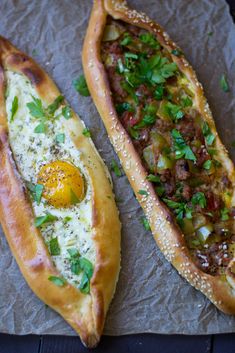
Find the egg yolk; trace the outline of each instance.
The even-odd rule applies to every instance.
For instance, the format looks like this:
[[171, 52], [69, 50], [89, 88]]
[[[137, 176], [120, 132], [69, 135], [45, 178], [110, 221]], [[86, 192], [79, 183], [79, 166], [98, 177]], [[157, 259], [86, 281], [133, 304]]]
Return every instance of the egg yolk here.
[[85, 191], [84, 179], [79, 169], [67, 162], [63, 161], [55, 161], [42, 166], [38, 174], [37, 183], [44, 186], [42, 196], [47, 200], [49, 204], [57, 208], [64, 207], [68, 207], [82, 201], [84, 197]]

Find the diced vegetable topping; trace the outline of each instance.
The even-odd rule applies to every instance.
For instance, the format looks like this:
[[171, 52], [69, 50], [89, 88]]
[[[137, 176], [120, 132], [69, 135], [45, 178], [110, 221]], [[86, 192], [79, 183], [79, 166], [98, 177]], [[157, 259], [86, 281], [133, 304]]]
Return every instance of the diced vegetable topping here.
[[[178, 224], [185, 236], [186, 243], [193, 259], [200, 269], [214, 275], [223, 273], [231, 257], [226, 249], [234, 242], [232, 216], [235, 212], [232, 206], [232, 185], [225, 169], [221, 168], [223, 162], [220, 158], [220, 154], [216, 147], [216, 135], [210, 121], [206, 122], [198, 110], [195, 98], [194, 87], [174, 61], [181, 60], [182, 52], [178, 49], [174, 49], [169, 52], [160, 45], [156, 35], [145, 30], [117, 21], [109, 19], [102, 44], [101, 55], [109, 80], [113, 101], [120, 121], [130, 136], [148, 174], [146, 180], [151, 182], [156, 193], [174, 215]], [[221, 88], [226, 92], [230, 89], [224, 74], [220, 81]], [[150, 192], [140, 189], [137, 194], [147, 197]], [[141, 219], [145, 228], [150, 229], [146, 219]], [[107, 39], [107, 32], [111, 29], [113, 36]], [[118, 176], [119, 172], [113, 163], [112, 169]]]

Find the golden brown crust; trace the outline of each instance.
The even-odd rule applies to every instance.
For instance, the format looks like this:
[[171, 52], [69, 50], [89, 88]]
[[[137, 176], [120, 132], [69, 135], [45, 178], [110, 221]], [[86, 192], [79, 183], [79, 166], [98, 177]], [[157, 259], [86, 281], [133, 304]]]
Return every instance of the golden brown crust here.
[[[100, 45], [103, 32], [106, 22], [107, 15], [145, 29], [155, 34], [161, 45], [171, 51], [177, 47], [159, 25], [152, 21], [144, 14], [128, 8], [125, 1], [119, 0], [95, 0], [91, 15], [83, 49], [83, 66], [88, 86], [91, 94], [108, 132], [109, 137], [120, 159], [125, 172], [150, 224], [152, 232], [157, 243], [167, 260], [171, 262], [181, 275], [185, 278], [196, 288], [200, 290], [220, 309], [226, 313], [235, 314], [235, 308], [234, 281], [229, 267], [227, 273], [228, 281], [223, 281], [217, 277], [206, 274], [197, 267], [192, 260], [185, 244], [184, 236], [166, 207], [159, 200], [151, 184], [146, 179], [146, 173], [128, 135], [119, 120], [112, 102], [111, 94], [105, 70], [100, 57]], [[172, 60], [176, 62], [181, 70], [191, 82], [195, 90], [197, 108], [208, 123], [212, 131], [216, 136], [216, 146], [219, 151], [219, 156], [235, 191], [235, 174], [234, 167], [225, 148], [219, 139], [211, 113], [204, 95], [202, 87], [198, 81], [195, 73], [184, 57], [172, 56]], [[140, 189], [146, 190], [150, 196], [137, 194]]]
[[34, 225], [34, 217], [32, 208], [22, 181], [16, 167], [11, 151], [8, 139], [8, 133], [4, 94], [5, 90], [4, 70], [12, 70], [26, 75], [34, 86], [40, 98], [47, 104], [51, 104], [60, 93], [55, 85], [44, 71], [30, 58], [16, 49], [5, 39], [0, 36], [0, 167], [0, 218], [3, 229], [11, 249], [22, 272], [31, 289], [47, 304], [63, 316], [66, 321], [77, 331], [85, 345], [89, 347], [96, 346], [101, 336], [108, 307], [114, 293], [119, 272], [120, 262], [120, 225], [112, 191], [103, 162], [95, 149], [91, 140], [83, 136], [84, 125], [74, 112], [72, 119], [66, 120], [65, 125], [78, 149], [82, 152], [83, 162], [90, 177], [91, 182], [93, 205], [93, 217], [92, 238], [96, 251], [96, 260], [93, 276], [91, 280], [91, 290], [90, 295], [85, 295], [68, 283], [62, 287], [58, 287], [48, 280], [50, 275], [60, 276], [53, 264], [40, 232]]

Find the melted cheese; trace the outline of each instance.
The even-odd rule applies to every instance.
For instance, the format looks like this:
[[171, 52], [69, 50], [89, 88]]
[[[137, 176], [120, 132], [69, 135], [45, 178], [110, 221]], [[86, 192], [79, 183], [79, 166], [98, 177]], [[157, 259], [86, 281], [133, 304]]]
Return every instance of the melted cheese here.
[[[57, 120], [47, 121], [48, 128], [46, 133], [35, 133], [34, 130], [39, 123], [38, 119], [31, 116], [26, 104], [33, 101], [32, 97], [39, 98], [37, 92], [25, 76], [11, 71], [6, 71], [7, 83], [7, 89], [8, 95], [6, 99], [6, 108], [8, 117], [10, 145], [13, 152], [14, 158], [22, 178], [26, 182], [37, 183], [37, 176], [41, 166], [52, 161], [59, 160], [66, 161], [73, 164], [80, 169], [85, 177], [87, 189], [85, 197], [82, 202], [68, 208], [63, 208], [59, 209], [49, 205], [43, 197], [39, 205], [32, 199], [32, 206], [36, 217], [44, 215], [47, 211], [59, 218], [51, 223], [45, 223], [41, 228], [41, 233], [47, 245], [51, 239], [57, 237], [61, 252], [59, 256], [52, 256], [55, 266], [64, 278], [73, 285], [78, 286], [81, 280], [81, 275], [76, 275], [71, 272], [68, 257], [68, 249], [75, 248], [79, 251], [80, 255], [86, 258], [94, 265], [95, 261], [95, 249], [92, 240], [91, 224], [92, 220], [92, 210], [91, 189], [89, 181], [89, 177], [82, 162], [80, 153], [75, 146], [70, 137], [63, 124], [64, 119], [59, 108], [55, 114], [59, 116]], [[12, 122], [10, 122], [12, 103], [15, 96], [18, 97], [19, 106]], [[55, 143], [55, 136], [61, 133], [65, 134], [65, 143]], [[66, 222], [64, 217], [71, 217], [70, 221]]]

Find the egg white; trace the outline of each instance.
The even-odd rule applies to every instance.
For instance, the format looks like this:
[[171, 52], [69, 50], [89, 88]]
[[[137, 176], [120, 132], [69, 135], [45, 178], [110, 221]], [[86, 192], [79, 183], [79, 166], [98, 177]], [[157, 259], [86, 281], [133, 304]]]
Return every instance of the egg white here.
[[[26, 104], [33, 101], [32, 97], [39, 98], [38, 94], [33, 86], [25, 76], [15, 72], [10, 71], [6, 71], [7, 87], [6, 108], [8, 120], [10, 144], [18, 170], [23, 180], [37, 184], [37, 175], [42, 165], [57, 160], [62, 160], [73, 164], [81, 170], [86, 180], [86, 195], [82, 202], [68, 208], [62, 208], [58, 209], [48, 204], [43, 197], [39, 205], [32, 199], [32, 206], [34, 211], [35, 217], [44, 215], [47, 211], [59, 218], [51, 223], [45, 223], [41, 228], [41, 232], [47, 246], [51, 239], [57, 237], [61, 252], [59, 256], [52, 256], [55, 266], [64, 278], [73, 285], [78, 286], [81, 280], [81, 275], [76, 275], [71, 272], [70, 267], [68, 249], [75, 248], [79, 251], [80, 255], [86, 258], [94, 265], [95, 261], [95, 249], [92, 240], [92, 211], [91, 188], [88, 175], [81, 159], [81, 152], [78, 151], [66, 130], [63, 124], [65, 120], [61, 113], [60, 107], [54, 115], [60, 115], [58, 119], [51, 121], [47, 121], [48, 128], [46, 133], [35, 133], [34, 130], [39, 123], [38, 119], [31, 116]], [[15, 96], [18, 96], [18, 108], [13, 121], [14, 122], [10, 122], [12, 103]], [[55, 136], [61, 133], [65, 134], [65, 143], [56, 143]], [[64, 221], [65, 217], [73, 218], [67, 222]]]

